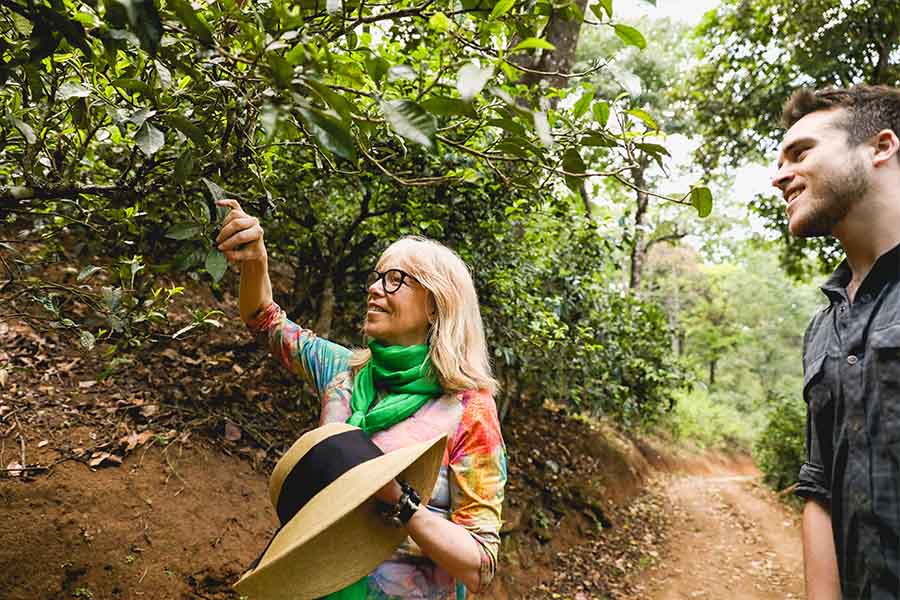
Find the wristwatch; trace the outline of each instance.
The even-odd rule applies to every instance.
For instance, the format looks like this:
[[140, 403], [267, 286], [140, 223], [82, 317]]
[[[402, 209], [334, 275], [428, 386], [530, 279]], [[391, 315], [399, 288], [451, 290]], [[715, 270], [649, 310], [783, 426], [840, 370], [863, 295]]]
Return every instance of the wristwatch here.
[[396, 527], [403, 527], [408, 522], [421, 505], [421, 499], [417, 492], [406, 481], [398, 480], [402, 493], [400, 498], [396, 504], [390, 505], [382, 504], [384, 516]]

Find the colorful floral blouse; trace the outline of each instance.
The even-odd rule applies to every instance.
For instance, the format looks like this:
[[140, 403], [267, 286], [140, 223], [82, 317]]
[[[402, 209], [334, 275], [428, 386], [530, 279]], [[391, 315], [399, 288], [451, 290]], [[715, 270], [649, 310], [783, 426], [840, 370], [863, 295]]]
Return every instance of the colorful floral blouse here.
[[[429, 509], [466, 528], [478, 544], [481, 552], [480, 589], [491, 581], [496, 570], [501, 522], [501, 508], [507, 476], [505, 447], [502, 439], [494, 400], [487, 391], [471, 391], [447, 394], [429, 401], [408, 419], [373, 435], [372, 440], [385, 452], [447, 434], [448, 442], [438, 480], [428, 505]], [[352, 380], [349, 364], [351, 350], [319, 337], [289, 320], [277, 304], [273, 303], [260, 312], [249, 325], [251, 331], [265, 341], [275, 357], [292, 372], [302, 377], [316, 389], [322, 403], [320, 423], [343, 422], [349, 418]], [[465, 588], [423, 554], [410, 537], [392, 558], [378, 566], [369, 577], [369, 598], [373, 600], [408, 599], [437, 600], [458, 600], [465, 597]]]

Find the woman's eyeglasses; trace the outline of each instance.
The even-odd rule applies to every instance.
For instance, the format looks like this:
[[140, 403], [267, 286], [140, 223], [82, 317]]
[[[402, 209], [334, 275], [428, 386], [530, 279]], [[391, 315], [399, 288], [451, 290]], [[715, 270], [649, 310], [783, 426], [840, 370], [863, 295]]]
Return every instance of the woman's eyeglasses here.
[[390, 269], [384, 272], [380, 272], [376, 270], [371, 271], [367, 278], [367, 288], [372, 286], [376, 282], [380, 280], [385, 293], [390, 294], [396, 293], [408, 277], [414, 281], [419, 282], [413, 275], [399, 269]]

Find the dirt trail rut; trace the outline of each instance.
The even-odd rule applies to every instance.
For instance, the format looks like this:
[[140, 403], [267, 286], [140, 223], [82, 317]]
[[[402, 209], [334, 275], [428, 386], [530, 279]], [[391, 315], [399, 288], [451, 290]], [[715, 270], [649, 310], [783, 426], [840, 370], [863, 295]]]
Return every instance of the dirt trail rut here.
[[645, 593], [640, 596], [649, 600], [718, 599], [753, 600], [782, 600], [803, 598], [802, 546], [799, 517], [778, 502], [773, 493], [758, 483], [758, 476], [732, 473], [719, 473], [711, 475], [673, 478], [662, 486], [671, 503], [675, 519], [674, 528], [669, 535], [670, 547], [669, 558], [643, 575]]

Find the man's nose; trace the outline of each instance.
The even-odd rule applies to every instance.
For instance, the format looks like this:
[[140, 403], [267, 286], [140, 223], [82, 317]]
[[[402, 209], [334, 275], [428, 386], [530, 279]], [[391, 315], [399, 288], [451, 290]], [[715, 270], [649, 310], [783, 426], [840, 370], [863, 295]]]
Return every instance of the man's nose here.
[[787, 164], [781, 166], [772, 179], [772, 185], [783, 192], [787, 188], [794, 176], [793, 172]]

